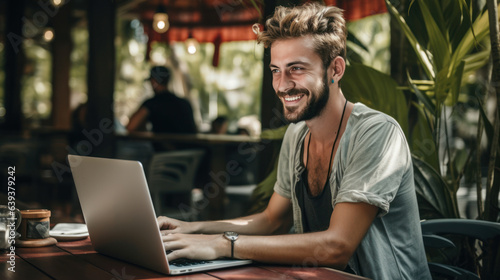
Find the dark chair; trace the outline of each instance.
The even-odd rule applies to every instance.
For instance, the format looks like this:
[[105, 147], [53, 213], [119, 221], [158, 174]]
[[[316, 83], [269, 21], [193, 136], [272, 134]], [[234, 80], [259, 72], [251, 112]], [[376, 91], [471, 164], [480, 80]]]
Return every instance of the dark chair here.
[[[434, 248], [454, 248], [455, 244], [450, 240], [441, 235], [451, 234], [461, 236], [466, 236], [483, 242], [485, 248], [488, 248], [488, 244], [492, 239], [500, 237], [500, 223], [478, 220], [460, 219], [435, 219], [423, 221], [421, 224], [425, 249]], [[466, 279], [481, 279], [478, 275], [465, 269], [447, 264], [429, 262], [429, 268], [433, 276], [438, 277], [444, 277], [444, 279], [455, 279], [459, 280]]]
[[[148, 183], [153, 200], [154, 207], [157, 215], [165, 215], [174, 218], [184, 220], [195, 220], [197, 212], [193, 206], [192, 194], [195, 176], [201, 160], [205, 153], [203, 150], [193, 149], [186, 150], [163, 152], [154, 154], [149, 166], [148, 179]], [[166, 201], [164, 195], [169, 195]]]

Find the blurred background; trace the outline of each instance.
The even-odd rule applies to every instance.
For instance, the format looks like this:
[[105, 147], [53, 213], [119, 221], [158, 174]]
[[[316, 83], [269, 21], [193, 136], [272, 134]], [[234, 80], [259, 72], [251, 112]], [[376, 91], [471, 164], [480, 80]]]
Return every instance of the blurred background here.
[[[66, 161], [67, 153], [83, 153], [71, 144], [71, 133], [83, 131], [74, 124], [84, 118], [89, 146], [84, 152], [89, 155], [140, 160], [147, 166], [154, 151], [150, 146], [151, 134], [141, 137], [127, 134], [125, 128], [131, 116], [153, 92], [148, 79], [151, 66], [168, 66], [174, 74], [169, 89], [191, 103], [199, 135], [215, 134], [211, 127], [216, 119], [227, 122], [223, 134], [242, 138], [194, 138], [186, 142], [209, 150], [207, 159], [201, 165], [205, 178], [214, 168], [214, 157], [224, 150], [222, 162], [235, 158], [242, 163], [242, 143], [252, 143], [257, 159], [244, 164], [249, 177], [233, 179], [240, 185], [254, 186], [245, 196], [265, 200], [269, 195], [269, 189], [252, 192], [273, 170], [285, 122], [281, 115], [281, 105], [272, 90], [268, 51], [258, 44], [251, 27], [255, 23], [263, 23], [279, 5], [300, 5], [309, 1], [215, 0], [114, 0], [0, 0], [0, 124], [0, 175], [5, 183], [8, 166], [16, 166], [16, 200], [25, 207], [44, 207], [53, 209], [55, 216], [73, 219], [78, 211], [72, 179]], [[492, 154], [496, 126], [497, 100], [491, 73], [494, 63], [489, 59], [491, 51], [486, 1], [392, 1], [330, 0], [323, 3], [344, 8], [349, 33], [347, 58], [348, 68], [342, 83], [343, 90], [350, 101], [361, 102], [396, 118], [405, 132], [414, 156], [416, 169], [424, 179], [417, 187], [422, 217], [480, 217], [488, 211], [483, 199], [498, 200], [498, 183], [493, 176], [496, 154]], [[113, 122], [113, 133], [106, 132], [102, 120]], [[492, 206], [489, 218], [498, 219], [498, 206]], [[83, 105], [90, 114], [78, 116]], [[7, 194], [7, 185], [2, 183], [2, 193]]]

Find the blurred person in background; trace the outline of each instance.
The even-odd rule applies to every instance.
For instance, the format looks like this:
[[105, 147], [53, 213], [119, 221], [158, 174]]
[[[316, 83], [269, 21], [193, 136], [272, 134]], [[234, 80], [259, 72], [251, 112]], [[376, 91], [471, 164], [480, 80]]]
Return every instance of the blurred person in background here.
[[[151, 122], [153, 133], [165, 133], [192, 134], [197, 133], [197, 129], [193, 115], [193, 110], [190, 103], [185, 99], [178, 97], [167, 89], [171, 76], [171, 71], [167, 68], [163, 66], [155, 66], [151, 68], [149, 80], [151, 83], [154, 93], [154, 97], [146, 100], [130, 118], [129, 122], [126, 128], [128, 132], [141, 131], [145, 130], [147, 122]], [[156, 150], [163, 150], [159, 144], [154, 144]]]
[[144, 130], [145, 126], [148, 121], [152, 123], [152, 131], [155, 133], [196, 133], [197, 130], [193, 115], [193, 111], [190, 103], [185, 99], [178, 97], [167, 89], [168, 84], [170, 80], [171, 73], [168, 68], [161, 66], [155, 66], [151, 69], [149, 78], [154, 92], [154, 96], [144, 102], [136, 112], [132, 115], [126, 128], [128, 132]]

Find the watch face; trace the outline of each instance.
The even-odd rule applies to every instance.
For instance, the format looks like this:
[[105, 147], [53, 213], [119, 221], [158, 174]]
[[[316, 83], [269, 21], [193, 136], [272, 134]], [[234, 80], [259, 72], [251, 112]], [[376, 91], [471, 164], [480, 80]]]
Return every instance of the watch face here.
[[225, 237], [229, 239], [229, 240], [233, 240], [233, 241], [237, 239], [239, 235], [235, 232], [229, 231], [224, 233]]

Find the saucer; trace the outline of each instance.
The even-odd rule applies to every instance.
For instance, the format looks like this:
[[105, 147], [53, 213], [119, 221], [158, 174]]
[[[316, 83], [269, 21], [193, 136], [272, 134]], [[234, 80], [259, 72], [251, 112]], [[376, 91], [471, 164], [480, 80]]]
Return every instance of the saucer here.
[[76, 223], [59, 223], [49, 232], [50, 236], [55, 238], [59, 241], [71, 241], [83, 239], [87, 238], [89, 235], [88, 230], [86, 224]]

